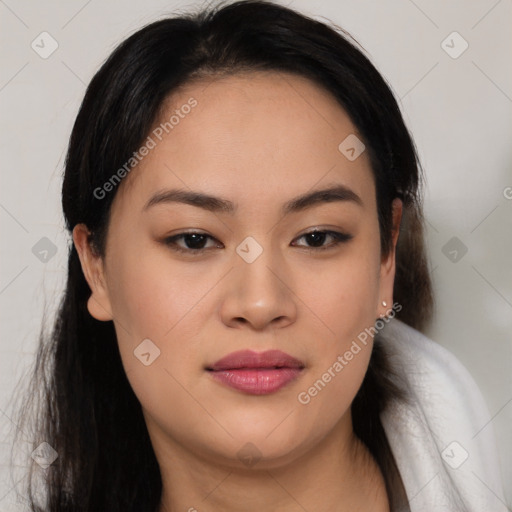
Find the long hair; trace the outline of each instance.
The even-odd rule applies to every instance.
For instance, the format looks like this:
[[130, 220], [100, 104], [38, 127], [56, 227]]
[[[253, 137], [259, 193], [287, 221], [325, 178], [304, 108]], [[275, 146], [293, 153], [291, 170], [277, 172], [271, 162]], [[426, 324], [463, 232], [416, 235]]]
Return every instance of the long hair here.
[[[102, 65], [89, 84], [71, 133], [66, 159], [62, 191], [62, 208], [70, 238], [66, 287], [51, 332], [41, 332], [31, 394], [23, 410], [35, 406], [32, 418], [35, 430], [34, 447], [46, 441], [59, 455], [46, 470], [42, 500], [36, 490], [37, 466], [32, 467], [27, 490], [32, 511], [57, 512], [127, 512], [156, 511], [163, 490], [159, 468], [148, 435], [140, 405], [126, 377], [120, 357], [113, 323], [97, 321], [87, 311], [87, 301], [91, 293], [70, 234], [77, 223], [85, 223], [91, 232], [90, 245], [103, 257], [110, 210], [115, 191], [99, 199], [94, 191], [108, 181], [142, 144], [162, 111], [165, 99], [177, 88], [194, 80], [258, 70], [293, 73], [308, 78], [334, 96], [350, 117], [367, 149], [376, 188], [381, 252], [385, 256], [391, 248], [392, 200], [397, 197], [403, 201], [404, 209], [397, 250], [394, 300], [402, 306], [396, 317], [420, 330], [431, 317], [432, 291], [424, 250], [421, 199], [422, 172], [415, 147], [390, 87], [348, 33], [333, 24], [322, 23], [283, 6], [260, 0], [247, 0], [169, 17], [147, 25], [122, 42]], [[365, 378], [352, 404], [353, 427], [382, 470], [393, 511], [406, 506], [407, 501], [401, 479], [379, 417], [391, 399], [405, 399], [403, 392], [391, 379], [393, 372], [384, 347], [377, 338]]]

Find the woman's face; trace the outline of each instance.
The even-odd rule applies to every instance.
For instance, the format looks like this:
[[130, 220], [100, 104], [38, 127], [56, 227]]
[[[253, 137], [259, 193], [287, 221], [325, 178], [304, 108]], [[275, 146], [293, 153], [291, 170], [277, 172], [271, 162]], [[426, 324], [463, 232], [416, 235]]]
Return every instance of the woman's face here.
[[[252, 452], [259, 467], [274, 467], [300, 457], [332, 433], [351, 434], [350, 406], [367, 370], [373, 338], [362, 335], [393, 303], [394, 253], [381, 260], [375, 188], [367, 152], [357, 143], [355, 126], [333, 98], [310, 81], [290, 74], [254, 73], [187, 85], [172, 97], [146, 143], [149, 151], [122, 181], [112, 206], [105, 261], [88, 252], [83, 224], [74, 229], [74, 238], [92, 293], [88, 303], [89, 313], [99, 320], [113, 319], [125, 372], [142, 406], [155, 451], [175, 457], [190, 453], [223, 465], [243, 467]], [[217, 360], [239, 350], [280, 350], [302, 362], [303, 369], [235, 369], [225, 372], [209, 370]], [[165, 194], [172, 190], [218, 198], [184, 202]], [[332, 234], [306, 235], [313, 230], [349, 235], [338, 242]], [[317, 191], [338, 187], [336, 191], [300, 201]], [[399, 224], [401, 208], [398, 200], [394, 223]], [[238, 388], [228, 384], [223, 376], [238, 382]], [[178, 237], [187, 231], [201, 234]]]

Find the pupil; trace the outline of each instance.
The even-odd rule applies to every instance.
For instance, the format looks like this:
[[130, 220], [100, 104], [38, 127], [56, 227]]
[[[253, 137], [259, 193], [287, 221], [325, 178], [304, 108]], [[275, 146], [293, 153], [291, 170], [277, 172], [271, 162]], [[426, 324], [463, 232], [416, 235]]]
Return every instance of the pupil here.
[[310, 237], [310, 241], [312, 238], [313, 243], [312, 245], [316, 247], [317, 246], [322, 246], [326, 233], [325, 233], [316, 232], [306, 235]]
[[[202, 245], [204, 245], [204, 235], [198, 234], [188, 234], [186, 239], [188, 248], [195, 249], [199, 249], [203, 248]], [[189, 243], [191, 239], [192, 239], [192, 243]]]

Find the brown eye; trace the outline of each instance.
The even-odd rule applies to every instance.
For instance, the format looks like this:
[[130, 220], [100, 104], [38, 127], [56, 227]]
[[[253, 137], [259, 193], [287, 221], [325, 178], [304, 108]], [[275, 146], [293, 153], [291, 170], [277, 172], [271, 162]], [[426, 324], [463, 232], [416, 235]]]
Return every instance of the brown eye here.
[[[333, 248], [341, 243], [348, 241], [353, 238], [351, 235], [339, 232], [333, 231], [327, 231], [316, 230], [306, 233], [297, 238], [297, 240], [304, 238], [308, 243], [310, 245], [305, 247], [314, 250], [324, 250], [328, 249]], [[324, 243], [327, 237], [331, 237], [334, 241], [329, 244], [330, 245], [325, 246]]]
[[[173, 249], [179, 252], [191, 253], [200, 253], [210, 248], [205, 246], [208, 240], [208, 239], [215, 240], [212, 236], [197, 232], [185, 232], [187, 233], [182, 233], [166, 238], [164, 243]], [[180, 240], [183, 241], [185, 246], [176, 243]]]

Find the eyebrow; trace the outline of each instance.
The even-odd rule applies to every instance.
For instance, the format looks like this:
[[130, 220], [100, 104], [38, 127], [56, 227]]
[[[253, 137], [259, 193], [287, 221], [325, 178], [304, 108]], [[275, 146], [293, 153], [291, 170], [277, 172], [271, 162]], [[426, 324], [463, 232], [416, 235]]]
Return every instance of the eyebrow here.
[[[175, 189], [171, 189], [158, 192], [149, 199], [143, 208], [143, 212], [158, 204], [181, 203], [190, 205], [204, 209], [212, 212], [225, 213], [233, 215], [237, 211], [237, 206], [229, 200], [199, 192], [189, 190]], [[337, 184], [332, 186], [303, 194], [292, 199], [283, 204], [281, 210], [283, 215], [298, 212], [320, 204], [334, 202], [351, 202], [362, 207], [364, 203], [359, 196], [351, 189], [341, 184]]]

